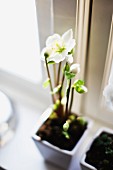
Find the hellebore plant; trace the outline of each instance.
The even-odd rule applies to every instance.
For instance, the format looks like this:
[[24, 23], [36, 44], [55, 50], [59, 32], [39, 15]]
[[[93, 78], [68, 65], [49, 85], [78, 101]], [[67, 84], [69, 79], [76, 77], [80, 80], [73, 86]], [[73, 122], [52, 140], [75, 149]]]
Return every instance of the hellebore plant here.
[[[84, 85], [84, 81], [82, 80], [75, 80], [76, 76], [80, 71], [80, 65], [77, 63], [73, 63], [73, 58], [74, 48], [76, 44], [75, 40], [73, 37], [73, 33], [72, 29], [70, 29], [61, 36], [59, 34], [55, 34], [51, 36], [48, 37], [46, 41], [46, 47], [42, 50], [41, 55], [41, 59], [44, 61], [47, 72], [48, 77], [46, 81], [45, 81], [43, 85], [46, 89], [50, 84], [51, 95], [53, 104], [53, 112], [51, 116], [52, 117], [63, 117], [67, 118], [67, 120], [63, 127], [64, 130], [68, 129], [71, 121], [73, 121], [73, 117], [72, 116], [69, 120], [68, 118], [71, 114], [72, 104], [73, 104], [74, 92], [75, 91], [80, 94], [85, 93], [87, 92], [87, 88]], [[53, 65], [54, 77], [54, 83], [51, 78], [50, 69], [50, 65]], [[66, 82], [66, 88], [64, 82]]]

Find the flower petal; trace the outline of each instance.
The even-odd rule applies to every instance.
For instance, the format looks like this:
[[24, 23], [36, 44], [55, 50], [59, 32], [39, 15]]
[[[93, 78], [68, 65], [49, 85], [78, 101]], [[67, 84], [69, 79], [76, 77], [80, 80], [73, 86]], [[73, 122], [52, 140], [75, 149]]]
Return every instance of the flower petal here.
[[46, 41], [46, 46], [51, 46], [53, 42], [59, 40], [61, 38], [59, 34], [55, 34], [53, 35], [48, 37]]
[[73, 63], [73, 57], [71, 53], [70, 55], [68, 55], [66, 56], [66, 60], [69, 64]]
[[70, 30], [66, 31], [62, 36], [63, 41], [67, 44], [68, 42], [69, 44], [69, 42], [73, 37], [73, 32], [71, 28]]
[[67, 49], [69, 53], [72, 49], [73, 49], [76, 44], [75, 39], [71, 39], [68, 45], [67, 44]]
[[48, 58], [52, 53], [52, 49], [47, 47], [46, 47], [42, 49], [41, 56], [41, 60], [44, 61], [45, 61], [45, 54], [46, 52], [48, 54]]
[[72, 66], [71, 64], [70, 71], [76, 74], [80, 72], [80, 64], [73, 64]]
[[58, 63], [64, 60], [65, 58], [66, 57], [61, 54], [57, 53], [55, 53], [55, 54], [50, 56], [48, 59], [48, 61], [55, 61], [53, 62]]

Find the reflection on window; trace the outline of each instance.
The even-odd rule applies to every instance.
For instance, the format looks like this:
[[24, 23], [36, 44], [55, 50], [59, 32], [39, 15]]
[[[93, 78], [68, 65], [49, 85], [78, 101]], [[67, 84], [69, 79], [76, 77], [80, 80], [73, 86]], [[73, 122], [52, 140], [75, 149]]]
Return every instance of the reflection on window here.
[[113, 112], [113, 15], [112, 18], [110, 33], [108, 46], [107, 55], [106, 61], [105, 72], [105, 78], [104, 85], [106, 82], [105, 88], [104, 86], [103, 94], [105, 98], [105, 103], [108, 109]]
[[39, 51], [38, 32], [36, 15], [35, 0], [2, 0], [4, 1], [0, 1], [0, 69], [2, 69], [9, 72], [14, 74], [34, 83], [38, 83], [41, 79], [41, 71], [40, 60]]

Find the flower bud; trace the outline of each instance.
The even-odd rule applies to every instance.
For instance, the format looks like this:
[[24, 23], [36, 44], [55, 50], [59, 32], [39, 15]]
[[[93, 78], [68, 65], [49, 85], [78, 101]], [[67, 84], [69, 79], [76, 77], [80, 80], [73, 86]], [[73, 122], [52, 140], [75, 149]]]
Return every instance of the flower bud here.
[[72, 66], [71, 64], [70, 71], [71, 72], [76, 74], [80, 72], [80, 64], [73, 64]]

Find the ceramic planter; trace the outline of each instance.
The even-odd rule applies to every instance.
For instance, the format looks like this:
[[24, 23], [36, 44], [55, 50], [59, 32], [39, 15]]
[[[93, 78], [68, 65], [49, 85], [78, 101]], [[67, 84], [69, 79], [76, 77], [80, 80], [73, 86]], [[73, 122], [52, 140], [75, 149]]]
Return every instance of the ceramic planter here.
[[[89, 164], [85, 161], [86, 157], [86, 153], [85, 153], [82, 158], [80, 163], [82, 170], [98, 170], [96, 168]], [[92, 141], [87, 148], [87, 150], [89, 150], [94, 140], [95, 139], [103, 132], [105, 132], [113, 134], [113, 130], [108, 128], [102, 127], [104, 128], [99, 129], [95, 135]], [[95, 157], [95, 159], [96, 159], [96, 158]]]
[[36, 133], [40, 127], [49, 116], [51, 113], [51, 107], [47, 109], [42, 115], [38, 121], [36, 126], [33, 132], [33, 134], [32, 138], [34, 141], [39, 150], [43, 156], [45, 160], [55, 164], [56, 165], [64, 169], [71, 170], [72, 170], [73, 165], [77, 156], [77, 152], [82, 143], [86, 137], [89, 129], [92, 124], [91, 119], [90, 121], [87, 117], [86, 119], [88, 123], [87, 128], [82, 136], [79, 140], [78, 142], [72, 151], [69, 151], [61, 149], [53, 145], [46, 141], [41, 141], [40, 137], [36, 135]]

